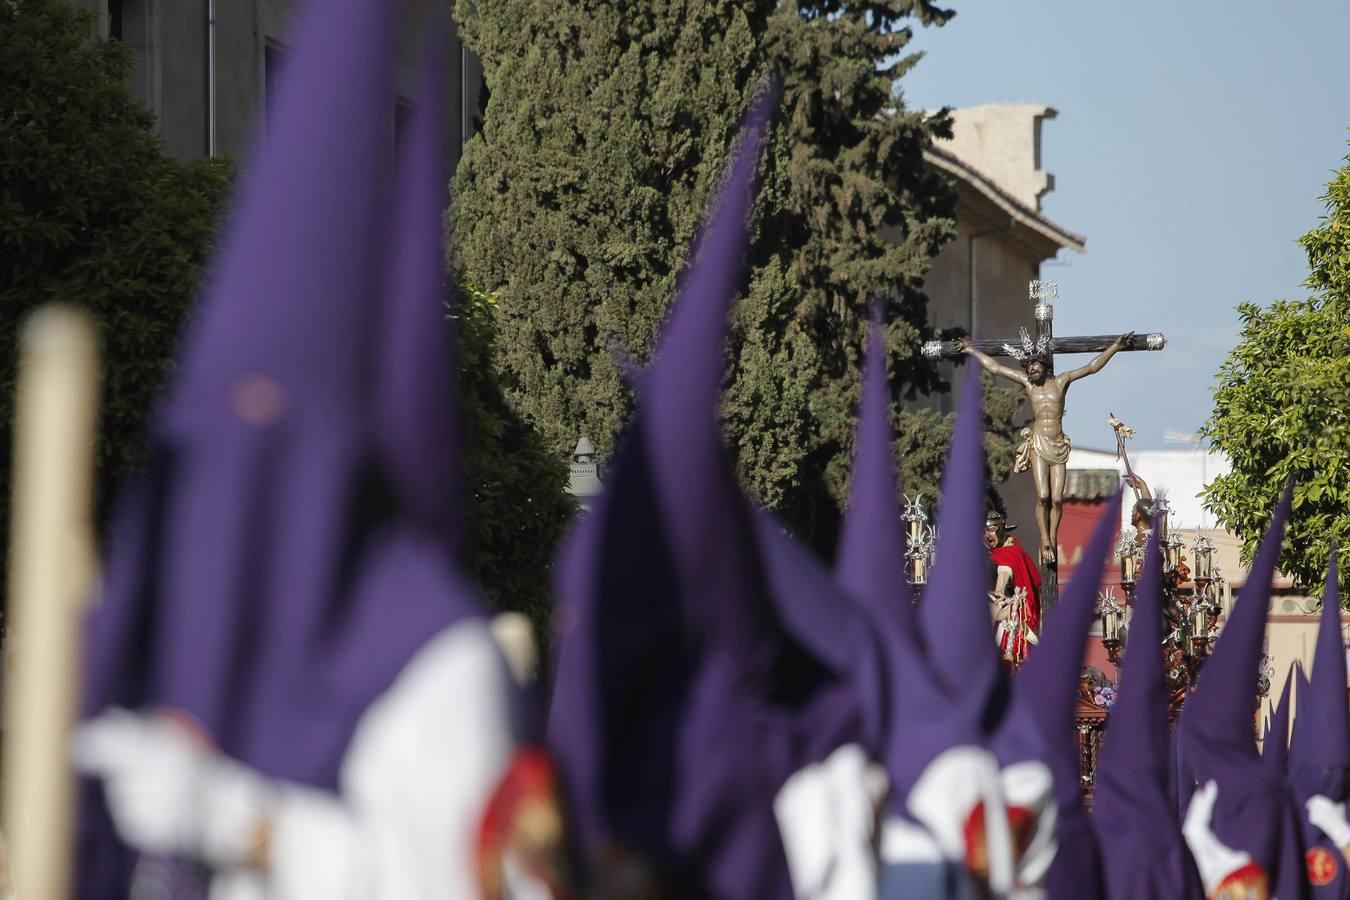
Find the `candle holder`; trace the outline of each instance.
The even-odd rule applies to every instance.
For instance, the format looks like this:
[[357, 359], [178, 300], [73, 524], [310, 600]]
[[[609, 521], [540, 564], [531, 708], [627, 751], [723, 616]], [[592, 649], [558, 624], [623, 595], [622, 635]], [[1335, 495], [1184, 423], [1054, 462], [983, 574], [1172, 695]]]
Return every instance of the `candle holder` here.
[[1202, 599], [1197, 598], [1191, 602], [1191, 635], [1188, 640], [1191, 645], [1191, 680], [1195, 680], [1205, 662], [1210, 655], [1210, 606]]
[[936, 541], [936, 529], [932, 526], [923, 526], [918, 529], [915, 537], [911, 539], [906, 549], [907, 575], [910, 584], [917, 586], [926, 584], [928, 575], [932, 568], [934, 559], [934, 549]]
[[1113, 587], [1109, 587], [1098, 595], [1097, 611], [1102, 624], [1103, 645], [1112, 664], [1116, 666], [1120, 665], [1122, 645], [1122, 637], [1126, 627], [1124, 621], [1123, 609], [1116, 601]]
[[906, 571], [907, 581], [912, 585], [917, 586], [925, 584], [933, 561], [933, 549], [935, 542], [935, 529], [928, 525], [928, 516], [923, 504], [921, 492], [913, 497], [904, 496], [905, 504], [901, 518], [907, 524]]
[[1258, 677], [1257, 691], [1258, 699], [1266, 697], [1270, 689], [1275, 673], [1272, 659], [1268, 652], [1263, 654]]
[[1180, 568], [1184, 560], [1183, 554], [1184, 542], [1182, 538], [1174, 534], [1164, 538], [1166, 565], [1166, 571], [1175, 572]]
[[[1100, 619], [1103, 650], [1112, 664], [1119, 666], [1128, 637], [1123, 610], [1133, 607], [1148, 542], [1156, 534], [1159, 539], [1161, 574], [1163, 634], [1161, 645], [1168, 699], [1167, 721], [1176, 722], [1219, 635], [1225, 587], [1216, 559], [1215, 541], [1207, 534], [1184, 535], [1170, 525], [1172, 510], [1162, 495], [1154, 497], [1146, 527], [1123, 527], [1114, 550], [1120, 565], [1120, 599], [1112, 589], [1098, 594], [1096, 612]], [[1100, 736], [1095, 724], [1088, 733], [1081, 724], [1089, 719], [1079, 717], [1080, 749]], [[1261, 668], [1260, 685], [1262, 695], [1268, 694], [1273, 672], [1268, 662]], [[1097, 772], [1084, 769], [1082, 780], [1085, 796], [1090, 796]], [[1084, 749], [1084, 761], [1096, 762]], [[1350, 659], [1350, 640], [1346, 652]]]
[[1213, 557], [1215, 546], [1210, 538], [1202, 534], [1198, 534], [1191, 546], [1192, 560], [1194, 565], [1193, 580], [1197, 587], [1208, 586], [1214, 579]]
[[1171, 510], [1169, 501], [1164, 497], [1161, 496], [1155, 499], [1153, 507], [1153, 524], [1155, 528], [1160, 528], [1165, 539], [1168, 531], [1169, 517]]
[[1136, 530], [1128, 527], [1122, 530], [1116, 549], [1116, 555], [1120, 560], [1121, 580], [1122, 586], [1128, 592], [1135, 582], [1137, 577], [1139, 558]]

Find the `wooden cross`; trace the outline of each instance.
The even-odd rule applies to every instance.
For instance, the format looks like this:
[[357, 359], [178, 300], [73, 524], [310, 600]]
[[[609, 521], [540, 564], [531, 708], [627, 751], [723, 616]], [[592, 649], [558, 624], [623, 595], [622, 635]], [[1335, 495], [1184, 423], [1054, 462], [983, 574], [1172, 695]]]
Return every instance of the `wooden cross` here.
[[[1047, 302], [1057, 298], [1057, 281], [1029, 281], [1029, 297], [1035, 301], [1035, 332], [1033, 339], [1038, 346], [1043, 340], [1049, 348], [1048, 360], [1051, 374], [1054, 370], [1054, 354], [1064, 354], [1101, 352], [1122, 335], [1116, 334], [1067, 337], [1053, 337], [1053, 306]], [[956, 341], [929, 341], [922, 345], [922, 355], [930, 359], [958, 358], [963, 354]], [[969, 342], [975, 349], [992, 356], [1012, 356], [1010, 350], [1019, 347], [1021, 336], [1012, 340], [973, 340]], [[1154, 332], [1145, 334], [1136, 333], [1130, 344], [1121, 349], [1125, 351], [1156, 351], [1165, 348], [1166, 338], [1162, 333]]]
[[[1059, 354], [1102, 352], [1114, 347], [1115, 351], [1155, 351], [1165, 348], [1166, 340], [1162, 333], [1081, 336], [1058, 338], [1053, 335], [1053, 307], [1049, 301], [1057, 298], [1057, 282], [1036, 280], [1029, 283], [1030, 298], [1034, 301], [1035, 338], [1024, 328], [1015, 340], [970, 340], [966, 344], [985, 356], [1009, 356], [1026, 365], [1030, 359], [1039, 360], [1046, 369], [1046, 377], [1053, 380], [1055, 356]], [[1027, 379], [985, 358], [985, 367], [1007, 377], [1016, 379], [1026, 388], [1038, 411], [1037, 428], [1048, 428], [1051, 435], [1057, 433], [1062, 441], [1063, 392], [1074, 378], [1098, 371], [1105, 362], [1103, 357], [1084, 370], [1067, 373], [1060, 388], [1053, 383], [1042, 388], [1028, 384]], [[1062, 509], [1062, 477], [1056, 489], [1040, 488], [1041, 480], [1051, 478], [1037, 468], [1038, 493], [1045, 510], [1038, 506], [1038, 516], [1050, 517], [1049, 509], [1054, 510], [1048, 529], [1041, 537], [1051, 550], [1057, 549], [1057, 522]], [[1057, 560], [1040, 560], [1042, 581], [1042, 603], [1047, 612], [1057, 601]], [[964, 356], [963, 345], [955, 341], [929, 341], [922, 346], [922, 354], [931, 360]], [[1062, 456], [1044, 450], [1038, 466], [1045, 468], [1050, 460], [1059, 472], [1057, 478], [1063, 475]], [[1042, 419], [1048, 403], [1052, 418]], [[1058, 425], [1053, 417], [1057, 405]]]

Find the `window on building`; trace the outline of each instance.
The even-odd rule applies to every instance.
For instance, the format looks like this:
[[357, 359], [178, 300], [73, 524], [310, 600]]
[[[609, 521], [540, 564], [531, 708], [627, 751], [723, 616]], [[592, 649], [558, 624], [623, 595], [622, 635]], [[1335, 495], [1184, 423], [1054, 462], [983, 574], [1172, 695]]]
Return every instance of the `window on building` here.
[[136, 62], [130, 80], [131, 93], [138, 100], [155, 110], [155, 103], [151, 93], [154, 43], [151, 39], [151, 6], [157, 0], [106, 0], [107, 31], [109, 39], [123, 42], [132, 53]]
[[288, 48], [276, 42], [268, 41], [265, 46], [264, 53], [264, 112], [268, 129], [272, 123], [278, 96], [278, 87], [282, 80], [291, 54]]
[[108, 35], [110, 39], [120, 41], [124, 40], [124, 27], [123, 0], [108, 0]]

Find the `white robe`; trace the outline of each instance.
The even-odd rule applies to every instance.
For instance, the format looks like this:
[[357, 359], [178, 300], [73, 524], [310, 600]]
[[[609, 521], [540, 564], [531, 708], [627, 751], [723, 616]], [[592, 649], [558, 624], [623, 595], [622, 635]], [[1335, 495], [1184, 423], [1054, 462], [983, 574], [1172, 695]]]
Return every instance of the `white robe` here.
[[480, 822], [495, 789], [505, 775], [514, 747], [511, 678], [486, 622], [471, 619], [444, 630], [417, 652], [387, 691], [360, 717], [341, 767], [338, 793], [284, 784], [271, 819], [268, 873], [224, 871], [212, 880], [211, 900], [480, 900], [475, 849]]

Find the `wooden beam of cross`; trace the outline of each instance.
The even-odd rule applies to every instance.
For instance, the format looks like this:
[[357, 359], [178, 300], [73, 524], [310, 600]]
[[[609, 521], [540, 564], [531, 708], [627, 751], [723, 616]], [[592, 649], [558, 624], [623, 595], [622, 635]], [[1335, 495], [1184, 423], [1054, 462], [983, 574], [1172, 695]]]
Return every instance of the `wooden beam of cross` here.
[[[1035, 333], [1032, 337], [1033, 346], [1040, 345], [1043, 340], [1051, 352], [1047, 355], [1050, 371], [1054, 371], [1054, 355], [1062, 354], [1100, 352], [1106, 349], [1123, 335], [1117, 334], [1065, 337], [1053, 337], [1053, 307], [1048, 301], [1057, 298], [1057, 283], [1053, 281], [1030, 281], [1029, 286], [1030, 298], [1035, 301]], [[1016, 356], [1023, 351], [1022, 335], [1014, 339], [970, 340], [969, 344], [981, 352], [991, 356]], [[1167, 340], [1161, 332], [1134, 333], [1121, 351], [1156, 351], [1164, 349]], [[957, 341], [929, 341], [922, 345], [922, 355], [930, 359], [948, 359], [963, 356], [964, 352]]]
[[[922, 354], [931, 360], [971, 355], [986, 369], [1022, 386], [1035, 416], [1032, 425], [1024, 429], [1014, 472], [1031, 470], [1036, 483], [1037, 495], [1036, 519], [1040, 537], [1039, 559], [1042, 579], [1042, 604], [1048, 611], [1057, 601], [1057, 539], [1070, 444], [1062, 429], [1065, 396], [1071, 383], [1101, 370], [1115, 353], [1125, 351], [1156, 351], [1164, 348], [1167, 340], [1162, 333], [1078, 336], [1058, 338], [1053, 335], [1053, 307], [1049, 301], [1057, 298], [1057, 284], [1052, 281], [1031, 281], [1029, 294], [1034, 303], [1035, 333], [1034, 338], [1024, 327], [1013, 340], [929, 341], [922, 346]], [[1054, 369], [1056, 354], [1094, 352], [1100, 354], [1085, 366], [1056, 376]], [[1021, 368], [1008, 367], [992, 359], [997, 356], [1012, 357]]]
[[[1052, 338], [1050, 345], [1051, 352], [1056, 355], [1097, 352], [1107, 349], [1120, 335], [1093, 335], [1058, 338]], [[957, 341], [930, 341], [923, 345], [922, 352], [925, 357], [932, 359], [956, 358], [964, 355]], [[1164, 335], [1156, 333], [1134, 334], [1121, 351], [1154, 351], [1163, 349], [1166, 342]], [[978, 350], [991, 356], [1010, 356], [1007, 346], [1013, 342], [994, 340], [973, 340], [968, 343]]]

